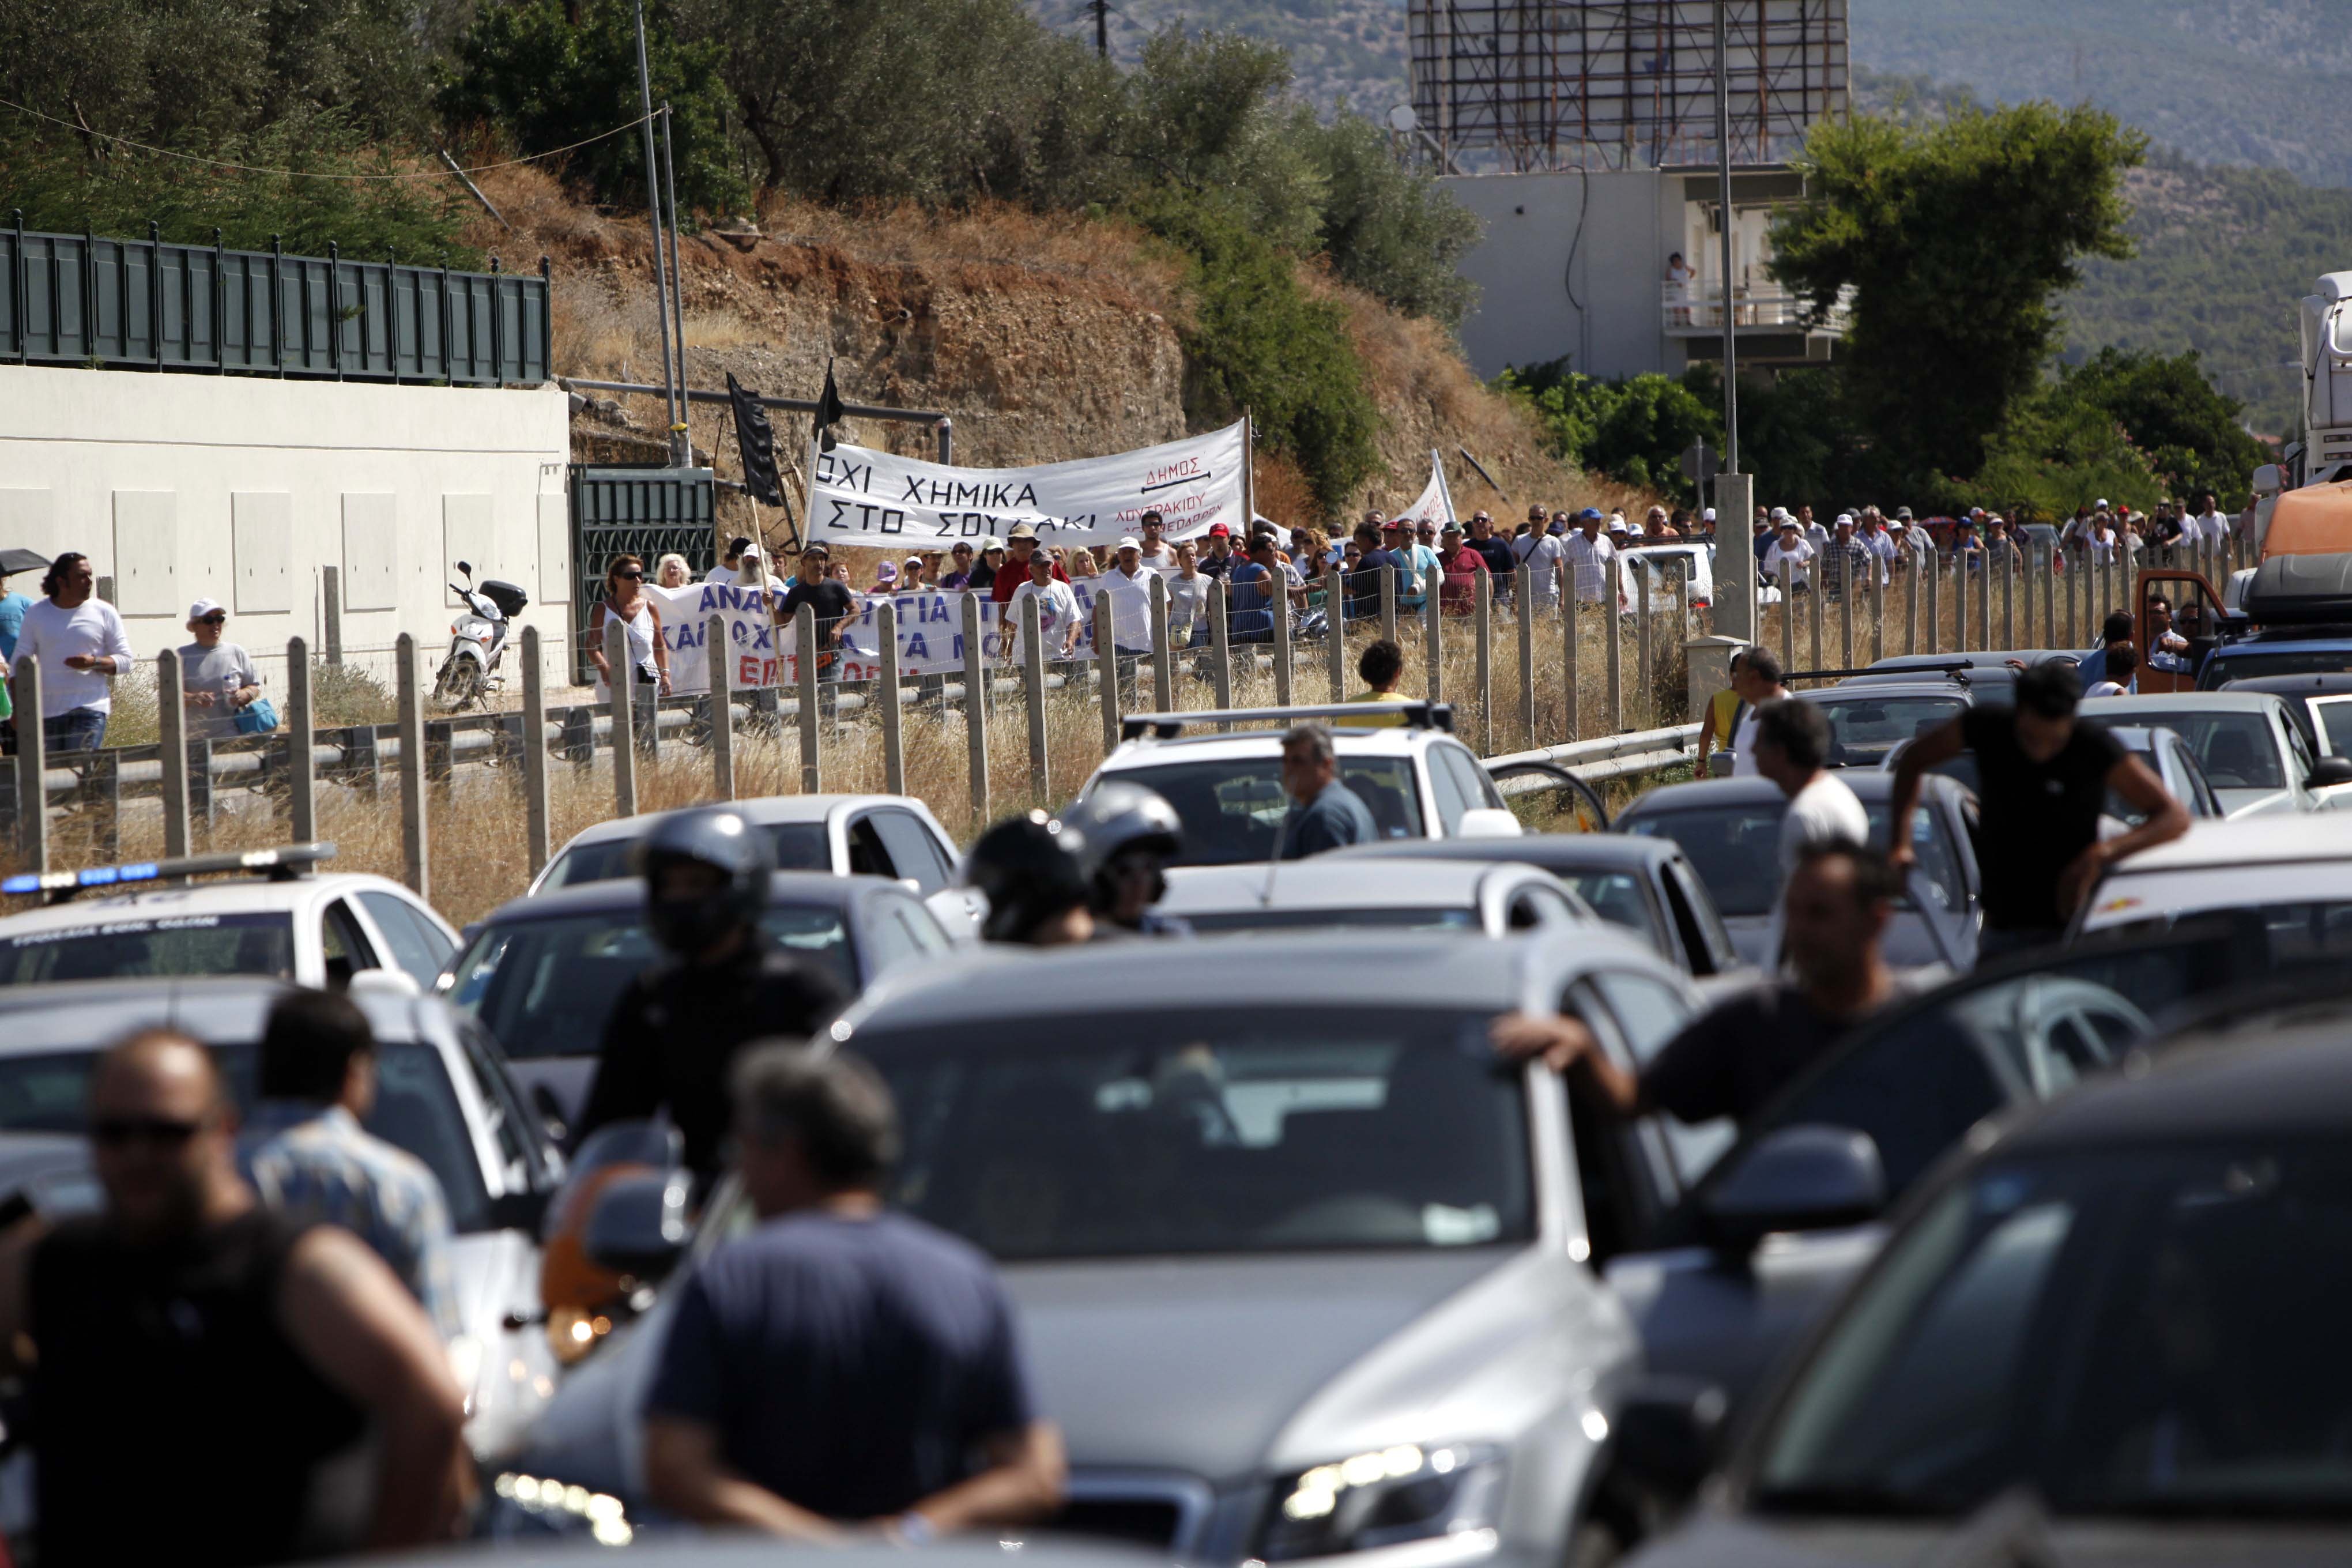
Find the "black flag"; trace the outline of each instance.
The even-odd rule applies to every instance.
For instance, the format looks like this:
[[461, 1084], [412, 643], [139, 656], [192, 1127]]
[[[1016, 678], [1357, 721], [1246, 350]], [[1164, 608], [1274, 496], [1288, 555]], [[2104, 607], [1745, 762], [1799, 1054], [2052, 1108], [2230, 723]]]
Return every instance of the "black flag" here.
[[830, 452], [836, 444], [830, 426], [846, 416], [835, 380], [833, 362], [829, 359], [824, 384], [814, 417], [820, 452]]
[[730, 371], [727, 377], [746, 490], [753, 500], [772, 505], [782, 504], [780, 477], [773, 450], [772, 427], [767, 414], [754, 392], [741, 386]]

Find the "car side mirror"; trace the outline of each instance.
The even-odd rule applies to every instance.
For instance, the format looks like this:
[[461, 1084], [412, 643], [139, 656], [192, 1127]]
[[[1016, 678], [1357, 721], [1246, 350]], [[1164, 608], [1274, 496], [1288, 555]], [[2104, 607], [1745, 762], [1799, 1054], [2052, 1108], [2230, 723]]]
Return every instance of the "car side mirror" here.
[[1615, 1461], [1627, 1476], [1664, 1502], [1678, 1505], [1692, 1497], [1713, 1467], [1720, 1446], [1728, 1401], [1720, 1386], [1690, 1378], [1654, 1376], [1639, 1383], [1618, 1409], [1614, 1427]]
[[1458, 820], [1453, 836], [1459, 838], [1487, 839], [1521, 837], [1524, 830], [1517, 816], [1509, 810], [1489, 807], [1466, 809]]
[[618, 1176], [599, 1194], [588, 1219], [583, 1246], [589, 1259], [601, 1267], [640, 1280], [658, 1279], [681, 1258], [691, 1234], [688, 1215], [691, 1177], [682, 1170]]
[[1822, 1125], [1797, 1125], [1780, 1129], [1763, 1139], [1704, 1197], [1702, 1208], [1709, 1228], [1723, 1246], [1746, 1253], [1769, 1233], [1822, 1229], [1859, 1223], [1877, 1215], [1886, 1205], [1886, 1185], [1880, 1155], [1871, 1136], [1857, 1130]]
[[2308, 788], [2320, 788], [2352, 784], [2352, 759], [2336, 755], [2328, 755], [2317, 759], [2305, 782]]

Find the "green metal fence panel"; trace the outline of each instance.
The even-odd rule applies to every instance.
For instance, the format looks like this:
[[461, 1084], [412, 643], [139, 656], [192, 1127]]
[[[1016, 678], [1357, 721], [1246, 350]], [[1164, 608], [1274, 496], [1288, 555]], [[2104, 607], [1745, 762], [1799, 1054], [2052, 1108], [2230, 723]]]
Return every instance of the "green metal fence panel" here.
[[714, 470], [645, 466], [572, 465], [570, 470], [572, 553], [575, 574], [574, 605], [578, 613], [574, 679], [584, 684], [590, 679], [588, 620], [602, 599], [606, 565], [614, 556], [627, 552], [642, 558], [649, 575], [663, 553], [683, 554], [697, 579], [716, 564]]
[[0, 230], [0, 359], [19, 363], [472, 385], [537, 384], [551, 376], [551, 325], [547, 263], [537, 273], [467, 272], [341, 257], [313, 258], [163, 242], [27, 231], [18, 220]]

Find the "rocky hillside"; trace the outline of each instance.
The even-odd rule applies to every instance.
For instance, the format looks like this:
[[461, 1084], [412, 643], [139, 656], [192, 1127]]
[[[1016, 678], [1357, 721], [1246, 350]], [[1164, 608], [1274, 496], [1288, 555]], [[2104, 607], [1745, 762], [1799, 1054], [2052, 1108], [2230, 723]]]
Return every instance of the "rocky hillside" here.
[[[941, 410], [953, 416], [958, 461], [986, 465], [1046, 462], [1135, 447], [1186, 434], [1181, 263], [1129, 225], [1003, 209], [949, 216], [901, 209], [855, 216], [792, 202], [764, 208], [756, 231], [692, 234], [682, 240], [688, 377], [694, 386], [722, 386], [727, 374], [769, 395], [814, 396], [830, 358], [845, 400]], [[1614, 499], [1605, 480], [1590, 483], [1546, 455], [1536, 426], [1474, 377], [1445, 332], [1318, 274], [1309, 282], [1343, 299], [1383, 417], [1383, 471], [1367, 484], [1362, 504], [1402, 505], [1420, 490], [1433, 446], [1445, 451], [1456, 501], [1465, 509], [1502, 504], [1454, 451], [1466, 446], [1520, 507], [1531, 499], [1574, 505]], [[486, 185], [514, 233], [485, 218], [473, 237], [488, 250], [555, 260], [556, 362], [564, 376], [657, 383], [662, 361], [650, 285], [650, 234], [644, 220], [584, 209], [534, 171], [496, 174]], [[659, 457], [662, 420], [657, 398], [603, 395], [575, 424], [575, 448], [586, 458], [646, 461]], [[1314, 521], [1304, 480], [1287, 464], [1260, 457], [1259, 509], [1284, 521]], [[691, 437], [728, 478], [737, 467], [722, 407], [695, 405]], [[928, 453], [934, 437], [926, 426], [852, 420], [845, 433], [857, 443]], [[808, 426], [790, 416], [776, 419], [780, 460], [798, 466]]]

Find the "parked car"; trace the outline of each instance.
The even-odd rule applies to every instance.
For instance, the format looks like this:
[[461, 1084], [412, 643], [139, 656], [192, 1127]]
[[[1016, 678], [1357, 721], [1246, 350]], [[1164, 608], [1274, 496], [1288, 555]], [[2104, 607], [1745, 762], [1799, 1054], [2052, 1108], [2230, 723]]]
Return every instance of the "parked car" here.
[[[2130, 754], [2139, 759], [2158, 778], [2168, 794], [2182, 804], [2192, 821], [2220, 821], [2229, 815], [2206, 778], [2194, 754], [2179, 733], [2165, 726], [2118, 725], [2108, 727], [2108, 733]], [[2146, 816], [2110, 790], [2104, 809], [2104, 816], [2127, 827], [2137, 826]]]
[[[910, 882], [957, 941], [974, 938], [983, 911], [968, 890], [955, 886], [960, 851], [924, 802], [909, 795], [814, 794], [760, 797], [730, 803], [746, 819], [767, 833], [776, 851], [776, 869], [877, 876]], [[605, 820], [581, 832], [558, 850], [526, 889], [526, 897], [588, 882], [635, 877], [635, 847], [667, 814], [649, 814]]]
[[2241, 692], [2270, 692], [2285, 699], [2289, 716], [2296, 724], [2315, 757], [2352, 756], [2352, 669], [2343, 672], [2278, 675], [2231, 679], [2224, 689]]
[[[1672, 840], [1679, 846], [1707, 888], [1745, 963], [1769, 968], [1772, 912], [1780, 893], [1779, 835], [1787, 800], [1776, 785], [1759, 777], [1711, 779], [1662, 786], [1639, 798], [1618, 817], [1616, 831]], [[1885, 939], [1888, 962], [1903, 968], [1942, 963], [1961, 970], [1974, 963], [1980, 917], [1980, 883], [1974, 843], [1976, 807], [1973, 795], [1948, 777], [1924, 779], [1920, 811], [1909, 827], [1918, 867]], [[1841, 774], [1870, 815], [1874, 844], [1885, 847], [1894, 781], [1891, 773], [1849, 770]]]
[[[561, 1130], [574, 1122], [591, 1083], [606, 1021], [625, 983], [664, 957], [644, 927], [645, 885], [635, 878], [583, 883], [509, 901], [487, 918], [436, 982], [436, 989], [461, 1013], [478, 1020], [499, 1042], [538, 1112]], [[897, 880], [795, 870], [774, 873], [761, 926], [771, 941], [824, 970], [851, 996], [900, 964], [944, 958], [955, 946], [929, 907]]]
[[[1985, 1562], [2306, 1564], [2352, 1557], [2344, 1499], [2352, 1492], [2352, 1362], [2336, 1308], [2352, 1283], [2352, 1176], [2341, 1152], [2352, 1131], [2352, 1006], [2340, 995], [2255, 1013], [2175, 1041], [2132, 1073], [2105, 1075], [2037, 1113], [1979, 1134], [1967, 1161], [1922, 1189], [1870, 1271], [1778, 1384], [1687, 1526], [1637, 1555], [1642, 1568]], [[1706, 1414], [1685, 1388], [1628, 1410], [1618, 1432], [1632, 1462], [1662, 1483], [1706, 1454]], [[1872, 1173], [1862, 1144], [1822, 1140], [1816, 1191], [1867, 1189]]]
[[1797, 699], [1822, 709], [1831, 726], [1831, 745], [1826, 765], [1833, 769], [1879, 767], [1896, 748], [1960, 715], [1977, 698], [1971, 684], [1948, 679], [1930, 681], [1865, 681], [1796, 692]]
[[1562, 931], [1591, 923], [1597, 917], [1555, 878], [1533, 866], [1512, 862], [1418, 862], [1402, 875], [1398, 867], [1322, 855], [1303, 861], [1194, 868], [1171, 879], [1167, 894], [1155, 908], [1162, 915], [1183, 919], [1200, 934], [1338, 927], [1470, 931], [1495, 937], [1523, 931]]
[[[1129, 718], [1126, 737], [1085, 787], [1112, 777], [1150, 787], [1168, 800], [1184, 826], [1184, 847], [1170, 864], [1181, 867], [1267, 863], [1289, 802], [1280, 783], [1282, 729], [1184, 733], [1200, 726], [1227, 723], [1234, 715], [1208, 711]], [[1241, 716], [1290, 721], [1321, 718], [1332, 724], [1339, 780], [1364, 801], [1383, 839], [1517, 837], [1521, 828], [1475, 754], [1450, 733], [1451, 710], [1419, 703], [1405, 712], [1405, 722], [1389, 728], [1349, 723], [1365, 716], [1358, 704], [1244, 711]]]
[[1504, 840], [1410, 840], [1351, 847], [1320, 858], [1326, 861], [1418, 859], [1512, 860], [1538, 866], [1560, 880], [1601, 921], [1637, 933], [1693, 977], [1705, 978], [1739, 972], [1745, 968], [1721, 916], [1695, 868], [1671, 839], [1608, 833], [1552, 833]]
[[[48, 903], [0, 919], [0, 987], [149, 976], [243, 975], [283, 978], [313, 987], [341, 987], [362, 972], [391, 968], [428, 987], [457, 945], [457, 935], [431, 907], [397, 882], [365, 873], [322, 873], [312, 868], [335, 854], [331, 844], [144, 862], [0, 880], [0, 895], [46, 893]], [[170, 879], [224, 874], [226, 879], [173, 886]]]
[[[451, 1363], [468, 1395], [468, 1438], [478, 1455], [493, 1459], [513, 1451], [553, 1388], [554, 1363], [545, 1335], [538, 1326], [541, 1215], [562, 1173], [561, 1163], [509, 1077], [495, 1045], [477, 1023], [433, 998], [363, 979], [352, 989], [377, 1038], [377, 1100], [365, 1127], [423, 1161], [439, 1180], [457, 1236], [449, 1261], [463, 1331], [450, 1344]], [[0, 989], [0, 1134], [79, 1135], [89, 1078], [101, 1050], [136, 1029], [169, 1026], [210, 1047], [240, 1106], [252, 1100], [260, 1036], [269, 1007], [290, 988], [276, 978], [244, 976], [132, 979]]]
[[2321, 959], [2352, 953], [2352, 819], [2329, 812], [2315, 818], [2276, 815], [2195, 826], [2184, 837], [2133, 856], [2108, 868], [2086, 898], [2070, 930], [2074, 938], [2117, 931], [2146, 934], [2168, 930], [2182, 921], [2224, 914], [2252, 926], [2284, 956]]
[[[1203, 1568], [1414, 1547], [1465, 1563], [1582, 1563], [1640, 1530], [1642, 1514], [1604, 1470], [1614, 1404], [1639, 1366], [1631, 1324], [1593, 1271], [1598, 1259], [1678, 1187], [1652, 1120], [1587, 1131], [1554, 1073], [1496, 1068], [1486, 1032], [1498, 1010], [1576, 1008], [1605, 1031], [1613, 1051], [1654, 1016], [1686, 1018], [1697, 1002], [1687, 980], [1644, 943], [1597, 925], [1573, 942], [1370, 931], [1265, 934], [1175, 963], [1165, 942], [1008, 953], [882, 983], [830, 1033], [891, 1082], [908, 1139], [890, 1197], [991, 1252], [1019, 1306], [1040, 1405], [1064, 1426], [1073, 1470], [1063, 1528], [1108, 1531]], [[520, 1468], [632, 1500], [643, 1496], [637, 1415], [675, 1292], [664, 1288], [647, 1315], [622, 1328], [565, 1383]], [[752, 1223], [731, 1181], [713, 1194], [686, 1263]], [[612, 1196], [607, 1242], [639, 1262], [666, 1245], [653, 1226], [621, 1235], [626, 1198]]]
[[2188, 746], [2224, 814], [2229, 817], [2315, 811], [2334, 804], [2332, 792], [2352, 784], [2352, 759], [2315, 757], [2288, 711], [2287, 700], [2274, 693], [2214, 691], [2164, 693], [2085, 700], [2077, 710], [2082, 721], [2102, 726], [2160, 726], [2174, 731]]

